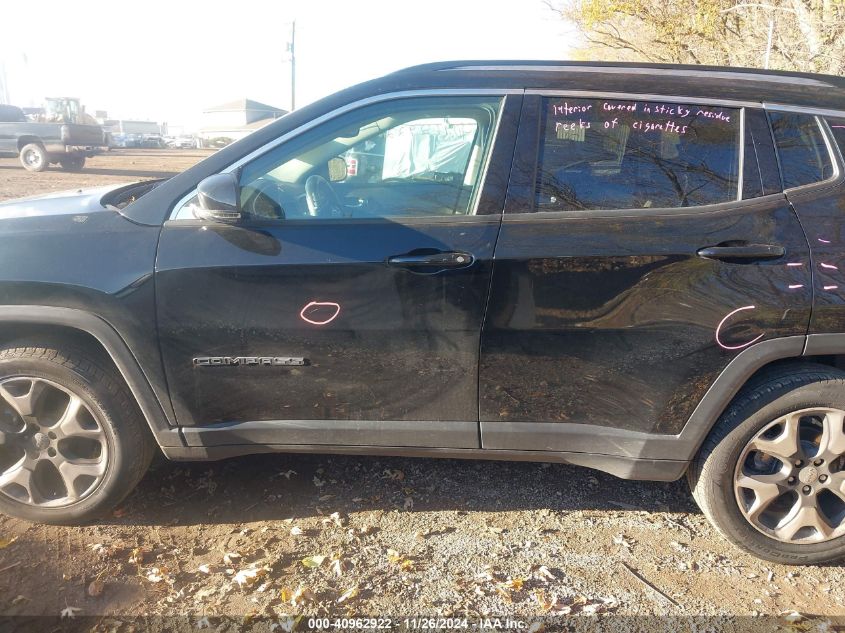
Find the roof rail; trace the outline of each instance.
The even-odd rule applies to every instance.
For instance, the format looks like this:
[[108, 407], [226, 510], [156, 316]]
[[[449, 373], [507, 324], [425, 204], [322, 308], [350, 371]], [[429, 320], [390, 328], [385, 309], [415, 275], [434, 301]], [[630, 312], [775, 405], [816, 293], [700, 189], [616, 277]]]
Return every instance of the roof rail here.
[[616, 73], [625, 74], [680, 74], [690, 76], [811, 85], [825, 85], [838, 88], [845, 88], [845, 78], [832, 75], [741, 67], [653, 63], [559, 60], [458, 60], [436, 62], [408, 67], [397, 71], [393, 74], [451, 71], [484, 71], [559, 72], [566, 69], [576, 72]]

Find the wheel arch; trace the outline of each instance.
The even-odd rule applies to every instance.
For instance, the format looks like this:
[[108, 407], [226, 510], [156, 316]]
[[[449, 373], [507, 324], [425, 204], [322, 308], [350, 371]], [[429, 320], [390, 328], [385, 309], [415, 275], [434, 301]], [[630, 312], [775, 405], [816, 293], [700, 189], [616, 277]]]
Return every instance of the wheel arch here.
[[44, 142], [40, 137], [32, 135], [23, 135], [17, 138], [16, 145], [19, 153], [26, 145], [31, 144], [36, 144], [44, 147]]
[[713, 383], [694, 411], [678, 438], [683, 442], [684, 458], [693, 459], [719, 419], [747, 385], [754, 384], [775, 372], [785, 372], [812, 363], [845, 369], [845, 334], [813, 334], [815, 335], [786, 337], [761, 342], [742, 352], [733, 359]]
[[8, 342], [19, 338], [42, 335], [47, 339], [59, 338], [89, 347], [93, 345], [111, 361], [130, 390], [159, 446], [164, 447], [170, 446], [179, 447], [184, 445], [178, 429], [169, 425], [163, 409], [140, 365], [118, 332], [106, 321], [94, 314], [71, 308], [43, 306], [23, 306], [0, 306], [0, 342]]

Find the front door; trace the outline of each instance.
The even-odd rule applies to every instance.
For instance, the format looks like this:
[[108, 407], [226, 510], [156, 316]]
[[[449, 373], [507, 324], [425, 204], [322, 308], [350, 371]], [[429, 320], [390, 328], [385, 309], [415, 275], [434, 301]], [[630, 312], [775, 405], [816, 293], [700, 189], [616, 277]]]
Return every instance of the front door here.
[[[487, 96], [425, 96], [388, 99], [347, 112], [281, 144], [239, 167], [242, 221], [232, 226], [195, 219], [189, 202], [162, 230], [156, 270], [157, 306], [163, 358], [176, 414], [189, 442], [460, 447], [478, 447], [477, 369], [479, 341], [521, 97]], [[189, 427], [217, 430], [199, 434]]]
[[[482, 346], [480, 398], [483, 447], [638, 455], [648, 435], [679, 435], [701, 398], [732, 359], [762, 340], [794, 336], [794, 355], [800, 355], [811, 311], [810, 258], [803, 230], [781, 190], [769, 128], [762, 110], [653, 98], [640, 100], [527, 95], [512, 186], [495, 255], [495, 273]], [[687, 455], [662, 455], [685, 460]]]

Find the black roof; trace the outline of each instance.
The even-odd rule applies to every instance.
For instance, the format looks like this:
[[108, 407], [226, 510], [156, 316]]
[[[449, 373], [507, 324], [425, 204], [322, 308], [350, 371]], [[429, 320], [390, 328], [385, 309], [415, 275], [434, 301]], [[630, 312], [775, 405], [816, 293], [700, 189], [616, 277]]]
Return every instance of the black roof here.
[[403, 78], [442, 87], [448, 85], [496, 87], [507, 86], [554, 90], [578, 90], [623, 93], [659, 94], [756, 102], [768, 102], [820, 108], [845, 110], [845, 77], [820, 74], [735, 67], [625, 62], [609, 62], [537, 60], [459, 60], [432, 63], [406, 68], [386, 76], [383, 80]]

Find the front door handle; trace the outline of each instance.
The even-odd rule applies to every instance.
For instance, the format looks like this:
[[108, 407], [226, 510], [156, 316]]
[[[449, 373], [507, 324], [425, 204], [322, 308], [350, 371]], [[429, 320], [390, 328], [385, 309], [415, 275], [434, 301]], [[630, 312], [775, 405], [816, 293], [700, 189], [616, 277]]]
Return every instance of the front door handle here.
[[750, 261], [764, 259], [775, 259], [783, 256], [785, 252], [784, 247], [779, 245], [765, 244], [756, 244], [744, 243], [746, 244], [722, 245], [710, 246], [699, 249], [696, 254], [700, 257], [710, 259], [727, 259], [746, 260]]
[[464, 252], [436, 252], [438, 253], [416, 254], [410, 254], [388, 257], [387, 264], [391, 266], [413, 270], [418, 269], [433, 271], [448, 269], [456, 269], [469, 267], [474, 263], [475, 259], [472, 254]]

